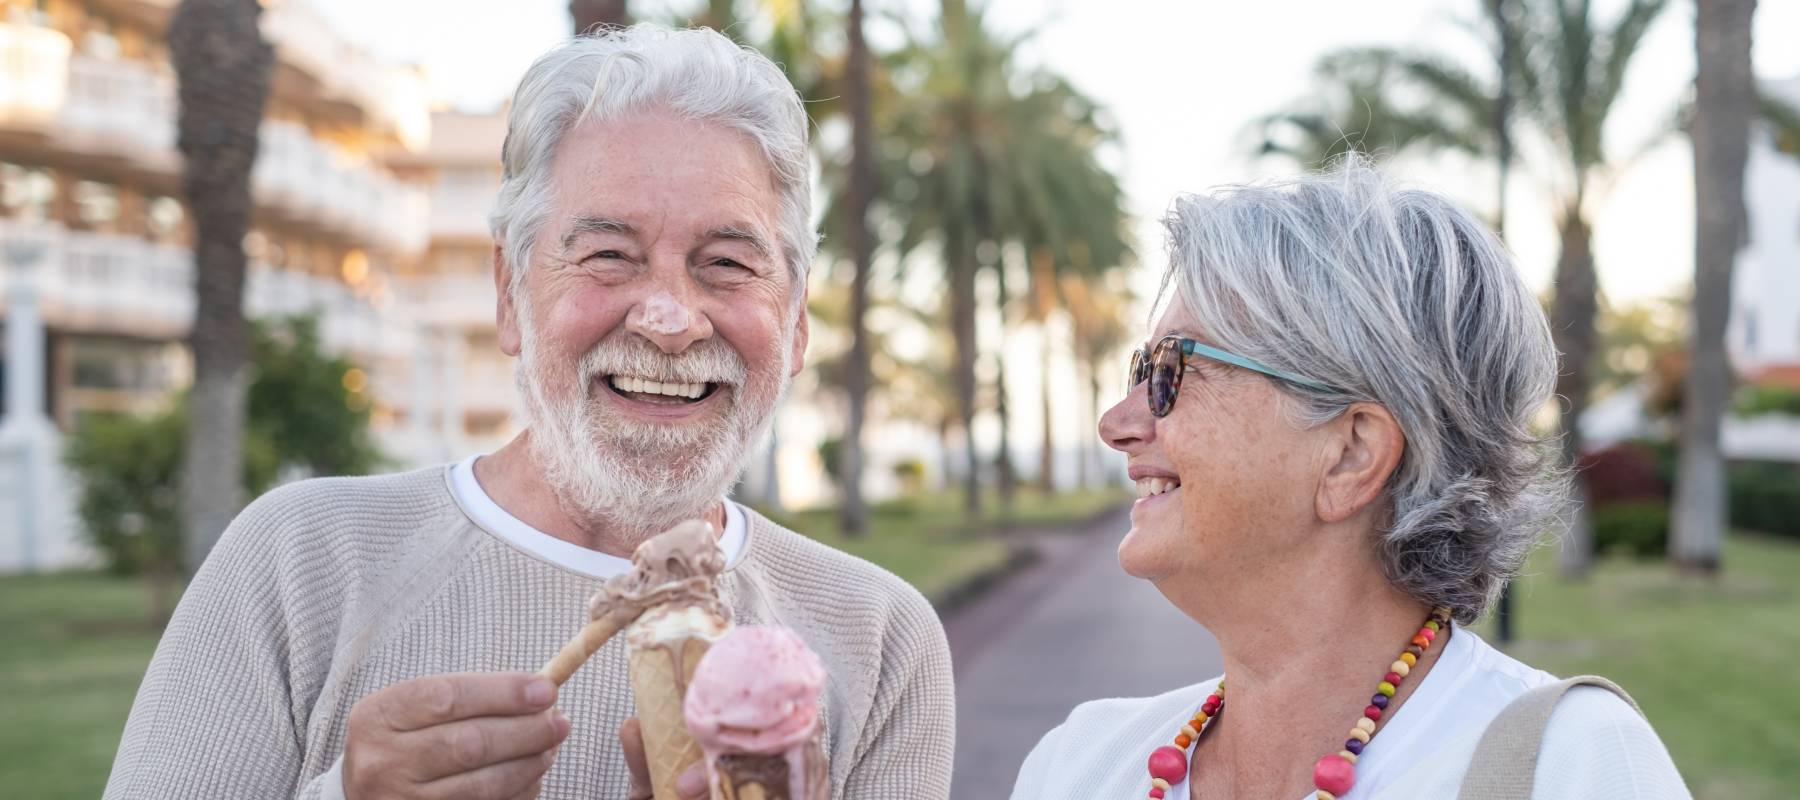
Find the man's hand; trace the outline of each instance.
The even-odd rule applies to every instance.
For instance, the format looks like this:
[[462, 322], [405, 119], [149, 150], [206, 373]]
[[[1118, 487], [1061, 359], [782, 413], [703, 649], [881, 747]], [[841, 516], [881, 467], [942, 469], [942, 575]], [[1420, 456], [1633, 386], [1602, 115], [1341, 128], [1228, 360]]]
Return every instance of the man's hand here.
[[[634, 717], [626, 720], [619, 730], [619, 737], [631, 777], [629, 800], [651, 800], [653, 796], [647, 758], [639, 720]], [[696, 763], [678, 777], [674, 788], [681, 800], [706, 800], [709, 796], [704, 763]]]
[[551, 708], [557, 692], [552, 681], [527, 673], [462, 673], [430, 676], [394, 684], [358, 701], [349, 713], [343, 772], [347, 800], [459, 798], [502, 800], [538, 797], [542, 781], [571, 725], [561, 712]]

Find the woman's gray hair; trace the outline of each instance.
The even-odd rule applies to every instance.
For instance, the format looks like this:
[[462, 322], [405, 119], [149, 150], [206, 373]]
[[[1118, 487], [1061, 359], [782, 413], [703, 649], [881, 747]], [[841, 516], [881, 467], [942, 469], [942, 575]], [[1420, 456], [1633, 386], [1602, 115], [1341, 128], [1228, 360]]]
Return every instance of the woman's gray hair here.
[[1208, 196], [1179, 196], [1165, 219], [1171, 257], [1160, 298], [1171, 288], [1218, 346], [1335, 388], [1324, 392], [1277, 380], [1308, 427], [1334, 418], [1357, 402], [1376, 402], [1393, 413], [1405, 436], [1405, 452], [1388, 485], [1389, 525], [1378, 534], [1377, 550], [1389, 581], [1429, 606], [1446, 606], [1465, 625], [1481, 615], [1520, 568], [1537, 538], [1565, 501], [1567, 480], [1532, 422], [1553, 392], [1558, 360], [1545, 315], [1500, 242], [1478, 220], [1438, 193], [1394, 187], [1362, 157], [1352, 156], [1323, 173], [1267, 184], [1227, 187]]
[[819, 241], [812, 225], [808, 122], [800, 96], [779, 67], [766, 57], [708, 28], [674, 30], [646, 23], [576, 37], [539, 57], [525, 73], [513, 98], [502, 155], [503, 179], [489, 227], [512, 268], [512, 290], [517, 288], [529, 266], [532, 246], [551, 209], [550, 175], [558, 145], [573, 127], [584, 121], [610, 121], [651, 110], [665, 110], [698, 121], [719, 124], [745, 135], [765, 156], [779, 198], [778, 223], [783, 254], [793, 282], [792, 296], [800, 297]]

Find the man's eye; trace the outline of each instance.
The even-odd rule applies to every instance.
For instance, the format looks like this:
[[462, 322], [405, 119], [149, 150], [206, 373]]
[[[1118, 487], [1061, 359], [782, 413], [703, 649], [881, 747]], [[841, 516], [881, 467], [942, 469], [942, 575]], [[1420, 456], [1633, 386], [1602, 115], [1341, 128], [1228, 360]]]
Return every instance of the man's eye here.
[[611, 260], [622, 259], [625, 257], [622, 252], [615, 250], [608, 249], [599, 251], [588, 257], [588, 260], [603, 259]]
[[728, 258], [718, 258], [711, 262], [711, 266], [717, 266], [745, 270], [749, 270], [749, 267], [735, 260]]

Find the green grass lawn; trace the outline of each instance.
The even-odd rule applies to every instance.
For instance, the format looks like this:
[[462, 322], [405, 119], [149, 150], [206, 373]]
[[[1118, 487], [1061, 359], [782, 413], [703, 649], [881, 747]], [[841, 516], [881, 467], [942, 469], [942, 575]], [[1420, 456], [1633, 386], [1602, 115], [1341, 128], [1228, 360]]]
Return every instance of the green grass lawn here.
[[[149, 598], [143, 580], [88, 573], [0, 577], [0, 797], [39, 800], [92, 799], [103, 790], [131, 703], [161, 632], [146, 625]], [[1011, 554], [1006, 542], [979, 532], [996, 527], [995, 503], [988, 503], [989, 514], [974, 522], [962, 519], [955, 496], [933, 495], [905, 502], [873, 507], [870, 534], [857, 540], [844, 539], [830, 510], [792, 514], [786, 520], [806, 533], [882, 565], [919, 587], [929, 597], [936, 597], [976, 575], [1004, 564]], [[1033, 526], [1077, 521], [1125, 498], [1115, 492], [1075, 493], [1046, 499], [1029, 493], [1021, 495], [1015, 524]]]
[[[1715, 581], [1675, 575], [1660, 562], [1609, 561], [1602, 564], [1587, 581], [1571, 583], [1554, 577], [1554, 555], [1547, 550], [1533, 563], [1533, 575], [1518, 583], [1515, 593], [1518, 642], [1508, 649], [1521, 660], [1560, 675], [1601, 674], [1618, 682], [1636, 698], [1671, 751], [1692, 792], [1702, 800], [1793, 799], [1800, 784], [1800, 541], [1736, 534], [1727, 544], [1724, 576]], [[1483, 624], [1481, 632], [1492, 641], [1491, 625]]]
[[148, 598], [142, 581], [94, 574], [0, 577], [0, 788], [0, 795], [19, 798], [97, 798], [103, 790], [131, 703], [161, 632], [147, 625]]

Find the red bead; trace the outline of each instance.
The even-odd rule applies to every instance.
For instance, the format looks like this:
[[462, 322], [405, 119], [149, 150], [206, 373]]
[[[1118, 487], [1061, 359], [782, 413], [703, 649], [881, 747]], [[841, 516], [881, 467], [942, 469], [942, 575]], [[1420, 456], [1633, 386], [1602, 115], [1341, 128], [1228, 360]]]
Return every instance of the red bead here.
[[1172, 746], [1162, 746], [1152, 752], [1148, 761], [1148, 769], [1152, 778], [1160, 778], [1173, 784], [1179, 781], [1184, 776], [1187, 766], [1185, 752]]
[[1364, 715], [1373, 721], [1380, 721], [1383, 710], [1373, 705], [1368, 705], [1364, 711]]
[[1436, 632], [1429, 628], [1421, 628], [1419, 632], [1420, 636], [1424, 637], [1427, 641], [1431, 641], [1435, 640]]
[[1161, 800], [1165, 797], [1164, 792], [1161, 788], [1153, 788], [1148, 792], [1148, 797], [1157, 800]]
[[1349, 793], [1354, 784], [1355, 778], [1354, 766], [1340, 756], [1333, 754], [1321, 758], [1315, 765], [1314, 780], [1316, 787], [1335, 796], [1342, 796]]
[[1202, 706], [1201, 711], [1210, 717], [1216, 715], [1220, 707], [1219, 703], [1213, 701], [1209, 701]]
[[1384, 677], [1384, 681], [1397, 687], [1404, 679], [1395, 672], [1389, 672]]

